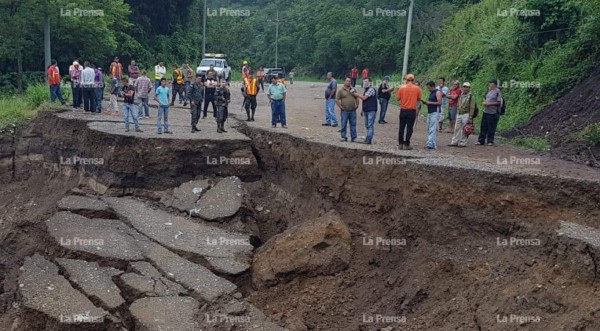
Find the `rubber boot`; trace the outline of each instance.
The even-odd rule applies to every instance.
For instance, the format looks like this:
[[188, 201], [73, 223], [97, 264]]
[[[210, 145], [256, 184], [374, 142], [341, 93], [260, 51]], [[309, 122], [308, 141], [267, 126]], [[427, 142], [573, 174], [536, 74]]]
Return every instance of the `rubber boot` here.
[[227, 132], [224, 127], [224, 122], [221, 122], [220, 126], [221, 124], [221, 132], [226, 133]]
[[217, 122], [217, 131], [218, 133], [222, 133], [223, 132], [221, 123], [219, 122]]
[[254, 117], [256, 109], [253, 109], [252, 112], [251, 121], [255, 121]]

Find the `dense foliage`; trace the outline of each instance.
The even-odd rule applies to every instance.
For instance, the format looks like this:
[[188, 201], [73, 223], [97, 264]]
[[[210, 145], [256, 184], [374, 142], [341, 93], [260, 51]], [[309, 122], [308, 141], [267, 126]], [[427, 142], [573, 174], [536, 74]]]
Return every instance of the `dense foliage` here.
[[[600, 0], [417, 0], [415, 5], [409, 69], [423, 81], [443, 76], [450, 80], [472, 81], [477, 96], [482, 97], [490, 78], [496, 78], [505, 84], [504, 93], [509, 101], [509, 113], [501, 123], [503, 129], [528, 120], [532, 113], [572, 88], [598, 64], [600, 49]], [[400, 81], [407, 19], [403, 11], [408, 11], [408, 0], [207, 0], [208, 10], [206, 51], [226, 53], [236, 72], [243, 59], [249, 59], [252, 66], [275, 66], [276, 17], [279, 10], [278, 65], [295, 71], [298, 76], [323, 77], [328, 70], [339, 76], [345, 75], [351, 65], [368, 66], [375, 77], [392, 74], [396, 81]], [[159, 59], [169, 64], [189, 62], [194, 68], [202, 57], [202, 32], [203, 0], [0, 0], [0, 91], [12, 87], [26, 88], [27, 83], [40, 80], [44, 64], [43, 35], [46, 14], [50, 21], [52, 40], [52, 56], [60, 62], [63, 75], [73, 58], [80, 58], [107, 67], [114, 55], [120, 56], [124, 64], [134, 57], [143, 68], [151, 69]], [[540, 15], [513, 15], [512, 9], [538, 10]], [[85, 16], [72, 14], [77, 10], [100, 10], [102, 15]], [[383, 10], [393, 10], [392, 16], [385, 16]]]

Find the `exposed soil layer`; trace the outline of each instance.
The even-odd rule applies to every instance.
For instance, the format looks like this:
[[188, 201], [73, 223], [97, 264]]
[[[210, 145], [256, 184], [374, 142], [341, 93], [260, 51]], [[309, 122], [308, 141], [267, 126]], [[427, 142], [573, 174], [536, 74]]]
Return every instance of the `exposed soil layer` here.
[[507, 132], [503, 135], [509, 137], [530, 136], [543, 138], [547, 137], [551, 145], [550, 153], [554, 156], [564, 159], [593, 166], [600, 167], [600, 144], [591, 146], [577, 137], [578, 133], [590, 124], [600, 123], [600, 92], [597, 87], [600, 83], [600, 71], [596, 71], [587, 79], [555, 102], [534, 115], [528, 123]]
[[[223, 142], [206, 141], [212, 150], [204, 152], [189, 141], [113, 135], [90, 129], [83, 120], [63, 118], [47, 112], [24, 132], [36, 132], [29, 148], [21, 148], [2, 170], [14, 174], [2, 178], [0, 210], [0, 273], [1, 287], [0, 324], [24, 331], [26, 325], [52, 329], [33, 321], [47, 321], [35, 312], [22, 310], [17, 281], [25, 257], [38, 253], [52, 259], [62, 257], [98, 260], [90, 256], [74, 256], [62, 249], [47, 234], [44, 222], [58, 211], [57, 202], [67, 194], [116, 195], [134, 195], [154, 204], [163, 192], [192, 179], [211, 178], [234, 175], [242, 179], [245, 192], [242, 207], [235, 217], [242, 224], [255, 224], [253, 234], [262, 242], [291, 227], [335, 210], [349, 228], [352, 240], [352, 255], [348, 268], [334, 275], [298, 276], [272, 287], [255, 289], [250, 272], [232, 276], [220, 275], [237, 285], [244, 298], [266, 314], [274, 323], [291, 330], [599, 330], [600, 326], [597, 299], [597, 266], [600, 261], [598, 247], [557, 233], [563, 220], [598, 229], [600, 225], [600, 188], [595, 182], [557, 177], [487, 171], [465, 167], [444, 167], [415, 158], [400, 165], [375, 165], [363, 162], [364, 158], [396, 156], [378, 151], [354, 149], [314, 142], [289, 135], [243, 125], [240, 131], [250, 138]], [[223, 155], [245, 155], [253, 160], [251, 165], [200, 167], [206, 156]], [[103, 165], [70, 165], [59, 162], [70, 154], [111, 160]], [[139, 326], [130, 316], [122, 315], [122, 324], [127, 330]], [[139, 292], [123, 289], [128, 305], [140, 296]], [[215, 325], [213, 330], [245, 330], [245, 326]], [[233, 220], [214, 225], [228, 230], [236, 227]], [[124, 265], [100, 260], [100, 265], [126, 269]], [[131, 156], [132, 145], [137, 145], [135, 158]], [[14, 143], [22, 147], [27, 138]]]

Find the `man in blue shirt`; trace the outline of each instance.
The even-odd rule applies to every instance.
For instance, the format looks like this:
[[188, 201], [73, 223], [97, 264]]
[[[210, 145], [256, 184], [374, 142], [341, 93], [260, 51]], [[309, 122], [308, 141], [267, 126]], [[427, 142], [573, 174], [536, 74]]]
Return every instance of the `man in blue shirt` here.
[[361, 116], [364, 116], [365, 120], [365, 125], [367, 132], [364, 144], [372, 144], [372, 140], [374, 135], [374, 123], [377, 111], [377, 100], [376, 91], [371, 85], [370, 78], [366, 78], [362, 81], [365, 87], [364, 93], [362, 96], [355, 93], [356, 97], [362, 100], [362, 107]]
[[271, 105], [272, 113], [272, 127], [276, 129], [276, 125], [279, 121], [282, 125], [282, 128], [287, 128], [286, 122], [285, 109], [285, 103], [287, 88], [274, 76], [272, 79], [272, 83], [267, 90], [267, 94], [269, 101]]
[[[170, 91], [168, 87], [166, 86], [167, 82], [166, 78], [162, 77], [160, 81], [160, 86], [156, 90], [156, 94], [154, 100], [159, 103], [157, 121], [157, 133], [160, 134], [164, 133], [167, 134], [173, 134], [169, 129], [168, 115], [169, 113], [169, 95]], [[164, 118], [164, 123], [161, 123], [161, 118], [165, 117]]]

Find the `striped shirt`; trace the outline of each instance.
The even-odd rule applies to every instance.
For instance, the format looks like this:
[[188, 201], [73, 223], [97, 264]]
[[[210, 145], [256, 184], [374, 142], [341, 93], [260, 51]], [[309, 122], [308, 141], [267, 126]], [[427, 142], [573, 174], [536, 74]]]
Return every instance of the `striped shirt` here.
[[153, 85], [150, 79], [146, 76], [142, 76], [136, 80], [136, 93], [139, 98], [147, 98], [149, 94], [153, 87]]

